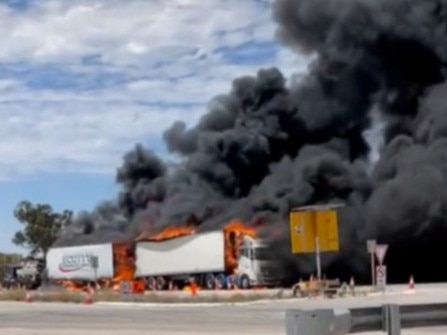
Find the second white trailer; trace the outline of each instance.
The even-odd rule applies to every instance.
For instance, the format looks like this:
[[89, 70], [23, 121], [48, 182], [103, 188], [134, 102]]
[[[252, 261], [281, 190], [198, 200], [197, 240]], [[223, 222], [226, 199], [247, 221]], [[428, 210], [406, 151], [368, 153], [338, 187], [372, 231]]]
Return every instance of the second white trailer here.
[[225, 271], [225, 237], [223, 231], [214, 231], [205, 233], [184, 236], [164, 241], [147, 241], [137, 243], [136, 250], [136, 277], [162, 276], [173, 276], [185, 274], [191, 274], [221, 272]]

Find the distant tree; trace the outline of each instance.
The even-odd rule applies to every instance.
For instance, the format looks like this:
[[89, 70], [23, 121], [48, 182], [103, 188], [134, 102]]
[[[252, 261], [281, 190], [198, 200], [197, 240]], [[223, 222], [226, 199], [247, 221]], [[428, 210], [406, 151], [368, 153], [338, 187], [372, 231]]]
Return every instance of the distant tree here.
[[33, 204], [28, 201], [21, 201], [14, 210], [14, 216], [23, 226], [23, 228], [15, 233], [12, 242], [16, 245], [31, 249], [30, 252], [35, 252], [41, 250], [45, 255], [56, 240], [62, 227], [72, 218], [73, 212], [68, 210], [59, 213], [53, 210], [51, 206], [47, 204]]

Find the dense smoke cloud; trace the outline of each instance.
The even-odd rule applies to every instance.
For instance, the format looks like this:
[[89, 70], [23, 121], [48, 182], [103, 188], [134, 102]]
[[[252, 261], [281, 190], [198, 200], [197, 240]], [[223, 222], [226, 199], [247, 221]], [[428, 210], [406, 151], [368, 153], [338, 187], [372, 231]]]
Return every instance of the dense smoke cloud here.
[[[325, 260], [326, 265], [337, 264], [355, 272], [363, 272], [362, 262], [366, 239], [372, 237], [392, 244], [404, 240], [415, 241], [429, 236], [445, 226], [447, 215], [447, 88], [444, 65], [447, 58], [447, 0], [275, 0], [272, 9], [277, 26], [277, 37], [284, 45], [297, 51], [317, 55], [304, 78], [288, 83], [277, 68], [259, 70], [256, 75], [234, 79], [229, 94], [216, 97], [209, 103], [208, 110], [195, 127], [189, 128], [179, 120], [163, 133], [168, 149], [182, 158], [182, 164], [170, 168], [151, 151], [140, 146], [125, 156], [123, 166], [118, 170], [117, 182], [122, 185], [122, 191], [115, 204], [100, 207], [91, 214], [84, 214], [67, 229], [58, 244], [74, 244], [103, 239], [132, 238], [142, 230], [160, 228], [169, 224], [183, 224], [192, 220], [201, 224], [199, 229], [214, 229], [234, 218], [250, 221], [262, 219], [265, 229], [274, 228], [287, 232], [287, 214], [291, 207], [310, 204], [343, 202], [348, 206], [340, 212], [341, 253]], [[299, 271], [313, 271], [313, 264], [306, 258], [297, 261]]]

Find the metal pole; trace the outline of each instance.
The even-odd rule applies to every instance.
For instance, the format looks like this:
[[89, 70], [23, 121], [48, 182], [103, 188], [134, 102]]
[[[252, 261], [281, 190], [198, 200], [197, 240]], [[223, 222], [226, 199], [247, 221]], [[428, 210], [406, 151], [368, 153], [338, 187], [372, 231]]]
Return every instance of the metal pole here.
[[374, 251], [371, 251], [371, 266], [372, 284], [372, 290], [376, 291], [375, 290], [376, 284], [375, 267], [375, 262]]
[[315, 247], [317, 274], [317, 281], [319, 287], [321, 284], [321, 260], [319, 239], [319, 235], [318, 226], [316, 220], [316, 215], [315, 211], [311, 210], [310, 213], [312, 220], [313, 228], [315, 236]]
[[388, 335], [401, 335], [401, 323], [400, 306], [398, 305], [388, 304], [390, 305], [383, 305], [384, 323], [385, 328], [384, 330], [387, 334]]
[[317, 275], [317, 280], [319, 284], [321, 280], [321, 266], [320, 251], [319, 238], [317, 233], [315, 240], [316, 248], [316, 257]]

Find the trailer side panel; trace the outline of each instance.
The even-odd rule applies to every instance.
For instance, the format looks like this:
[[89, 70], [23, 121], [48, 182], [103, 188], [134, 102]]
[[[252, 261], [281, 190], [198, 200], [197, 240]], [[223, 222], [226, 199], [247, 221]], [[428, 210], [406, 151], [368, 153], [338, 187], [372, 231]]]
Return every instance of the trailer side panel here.
[[[113, 257], [112, 244], [100, 244], [98, 245], [91, 245], [71, 247], [67, 247], [53, 248], [49, 250], [46, 257], [48, 274], [49, 278], [54, 279], [81, 280], [92, 281], [96, 278], [111, 278], [114, 276]], [[98, 258], [98, 267], [96, 271], [92, 266], [91, 259], [94, 255]]]
[[224, 235], [222, 231], [215, 231], [211, 232], [197, 234], [180, 237], [165, 241], [143, 242], [137, 243], [136, 252], [136, 276], [140, 277], [157, 276], [155, 275], [168, 276], [215, 272], [223, 272], [225, 269], [225, 247]]

